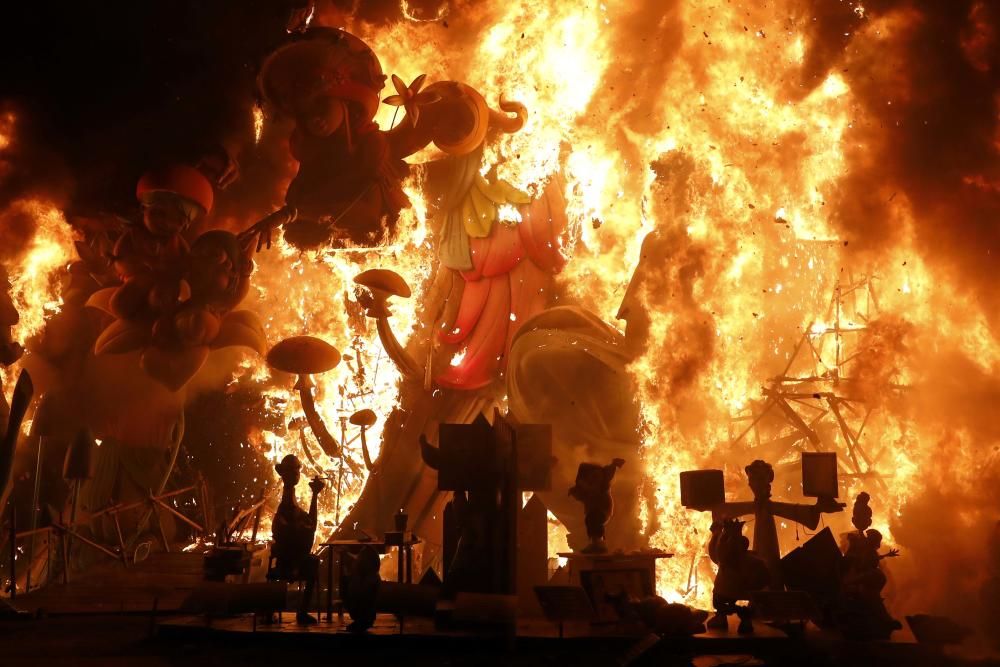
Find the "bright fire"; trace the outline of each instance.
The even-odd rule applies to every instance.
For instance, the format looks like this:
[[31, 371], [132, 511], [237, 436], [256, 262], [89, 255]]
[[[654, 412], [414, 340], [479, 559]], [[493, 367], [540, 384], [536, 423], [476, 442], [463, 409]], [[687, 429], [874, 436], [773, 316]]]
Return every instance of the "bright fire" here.
[[[265, 325], [271, 344], [289, 336], [309, 334], [331, 342], [345, 355], [339, 367], [314, 379], [317, 408], [328, 428], [339, 441], [346, 443], [345, 452], [358, 470], [364, 471], [359, 428], [347, 423], [352, 413], [365, 408], [374, 410], [380, 419], [365, 435], [373, 461], [378, 455], [384, 421], [396, 405], [399, 373], [379, 342], [373, 319], [367, 319], [355, 300], [353, 278], [364, 270], [392, 266], [414, 289], [410, 300], [397, 299], [391, 302], [393, 327], [404, 343], [410, 334], [428, 336], [430, 331], [416, 319], [423, 286], [435, 258], [426, 237], [425, 222], [418, 192], [408, 192], [417, 204], [403, 213], [396, 237], [377, 249], [351, 248], [301, 253], [280, 242], [275, 250], [258, 255], [250, 307], [265, 315]], [[319, 537], [329, 536], [360, 494], [367, 474], [356, 474], [346, 465], [342, 477], [340, 460], [331, 460], [321, 450], [307, 427], [301, 433], [290, 427], [285, 433], [262, 432], [254, 442], [275, 463], [288, 453], [296, 454], [304, 464], [304, 475], [327, 477], [328, 492], [321, 495], [320, 508], [322, 528]], [[285, 425], [303, 415], [293, 376], [279, 389], [267, 390], [266, 399], [269, 410], [284, 415]], [[239, 376], [265, 378], [270, 372], [262, 360], [252, 361]], [[309, 494], [303, 483], [298, 492]], [[300, 500], [306, 505], [309, 498], [305, 495]]]
[[[783, 373], [813, 374], [807, 392], [829, 391], [837, 371], [852, 377], [862, 371], [866, 385], [833, 385], [835, 392], [860, 391], [874, 408], [857, 439], [865, 454], [854, 472], [841, 468], [841, 500], [849, 503], [862, 488], [873, 492], [877, 526], [891, 545], [908, 501], [943, 483], [964, 497], [975, 497], [986, 446], [964, 422], [946, 425], [947, 408], [934, 387], [953, 358], [970, 374], [990, 377], [1000, 365], [1000, 349], [984, 308], [945, 275], [932, 275], [912, 233], [921, 211], [877, 181], [869, 187], [891, 204], [897, 235], [889, 249], [854, 253], [827, 205], [865, 148], [867, 122], [847, 78], [835, 71], [805, 88], [796, 83], [805, 58], [809, 18], [788, 1], [753, 10], [739, 3], [695, 2], [670, 7], [670, 31], [660, 9], [643, 10], [627, 0], [598, 3], [492, 2], [455, 16], [414, 17], [389, 26], [345, 25], [373, 46], [387, 74], [463, 80], [482, 91], [493, 107], [501, 95], [525, 103], [530, 120], [522, 132], [505, 137], [486, 154], [505, 180], [534, 193], [557, 171], [565, 178], [571, 260], [559, 279], [563, 300], [577, 302], [618, 327], [617, 313], [649, 232], [671, 239], [656, 288], [640, 295], [652, 318], [647, 346], [631, 365], [641, 407], [645, 504], [639, 518], [651, 545], [676, 553], [659, 571], [659, 594], [707, 606], [712, 568], [706, 553], [709, 517], [680, 507], [677, 474], [700, 467], [725, 467], [730, 497], [748, 495], [741, 473], [761, 442], [793, 432], [786, 424], [736, 440], [759, 407], [770, 379]], [[374, 326], [353, 304], [353, 277], [367, 268], [392, 267], [414, 288], [413, 299], [393, 301], [393, 329], [401, 335], [430, 336], [431, 326], [421, 320], [421, 293], [437, 259], [418, 190], [409, 187], [414, 207], [406, 212], [397, 236], [380, 249], [349, 249], [300, 254], [283, 244], [260, 255], [248, 306], [265, 317], [270, 343], [305, 332], [328, 340], [351, 358], [315, 381], [318, 407], [330, 431], [347, 441], [346, 454], [363, 468], [356, 430], [345, 419], [361, 408], [373, 408], [381, 420], [367, 435], [375, 457], [384, 420], [396, 404], [399, 375], [378, 342]], [[47, 231], [9, 268], [22, 319], [17, 339], [33, 334], [59, 302], [50, 276], [69, 261], [69, 237], [56, 210], [35, 202], [28, 205]], [[256, 443], [273, 461], [292, 451], [330, 481], [321, 507], [328, 533], [358, 497], [365, 480], [325, 457], [306, 429], [307, 455], [297, 430], [256, 434]], [[906, 22], [889, 15], [876, 22], [855, 2], [858, 39], [869, 49]], [[266, 396], [270, 406], [291, 421], [302, 413], [290, 379]], [[892, 564], [900, 581], [918, 574], [917, 557]], [[236, 381], [268, 373], [261, 360], [242, 367]], [[848, 511], [825, 519], [837, 534], [850, 528]], [[849, 444], [835, 427], [825, 432], [844, 457]], [[797, 346], [815, 353], [804, 366], [789, 365]], [[849, 364], [856, 350], [867, 349], [870, 362], [860, 370]], [[782, 535], [786, 550], [807, 536], [788, 528]], [[797, 449], [771, 461], [776, 467], [798, 461]], [[867, 285], [837, 302], [833, 295], [860, 281]], [[391, 124], [394, 110], [384, 106], [378, 120], [383, 129]], [[846, 407], [855, 433], [864, 414]], [[793, 484], [775, 495], [801, 498]]]

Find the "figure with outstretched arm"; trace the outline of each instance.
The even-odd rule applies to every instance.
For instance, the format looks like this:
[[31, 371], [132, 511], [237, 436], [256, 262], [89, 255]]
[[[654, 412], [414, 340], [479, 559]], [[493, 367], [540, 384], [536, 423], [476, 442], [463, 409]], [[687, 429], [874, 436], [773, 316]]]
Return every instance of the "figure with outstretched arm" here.
[[771, 501], [771, 485], [774, 479], [774, 473], [771, 465], [761, 460], [756, 460], [744, 468], [754, 497], [752, 501], [730, 502], [719, 503], [710, 508], [715, 522], [752, 515], [754, 519], [753, 550], [766, 564], [771, 575], [770, 588], [780, 590], [783, 586], [780, 568], [780, 551], [774, 517], [780, 517], [800, 524], [811, 530], [816, 529], [821, 514], [839, 512], [846, 506], [832, 498], [819, 498], [814, 505]]

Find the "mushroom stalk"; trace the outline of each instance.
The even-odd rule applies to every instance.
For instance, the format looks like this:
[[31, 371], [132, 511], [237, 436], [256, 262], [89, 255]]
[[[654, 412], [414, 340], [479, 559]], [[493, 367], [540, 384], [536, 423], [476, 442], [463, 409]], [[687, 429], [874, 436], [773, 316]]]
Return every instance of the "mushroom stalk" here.
[[322, 471], [321, 467], [312, 455], [306, 439], [304, 428], [300, 428], [299, 433], [300, 445], [307, 458], [314, 468]]
[[370, 473], [373, 470], [374, 464], [370, 456], [366, 440], [366, 427], [362, 426], [360, 434], [363, 458], [367, 469]]
[[387, 316], [380, 316], [376, 318], [378, 336], [388, 356], [398, 368], [405, 378], [412, 380], [420, 380], [422, 375], [418, 365], [401, 344], [391, 328]]
[[365, 464], [369, 472], [373, 471], [374, 465], [369, 452], [367, 444], [366, 435], [367, 430], [376, 423], [377, 417], [373, 411], [369, 409], [362, 409], [351, 415], [349, 419], [350, 423], [359, 427], [362, 451]]
[[356, 291], [357, 300], [366, 310], [368, 317], [376, 319], [378, 336], [387, 354], [406, 379], [413, 380], [421, 380], [421, 368], [404, 349], [390, 327], [388, 319], [391, 315], [388, 305], [388, 299], [393, 296], [408, 298], [413, 294], [403, 278], [390, 270], [382, 269], [369, 269], [356, 276], [354, 280], [359, 287]]
[[[332, 458], [341, 456], [342, 448], [334, 436], [330, 433], [317, 410], [312, 392], [313, 383], [308, 375], [302, 375], [294, 387], [299, 390], [301, 403], [307, 421], [323, 451]], [[345, 462], [355, 474], [360, 473], [360, 468], [349, 459], [344, 457]]]

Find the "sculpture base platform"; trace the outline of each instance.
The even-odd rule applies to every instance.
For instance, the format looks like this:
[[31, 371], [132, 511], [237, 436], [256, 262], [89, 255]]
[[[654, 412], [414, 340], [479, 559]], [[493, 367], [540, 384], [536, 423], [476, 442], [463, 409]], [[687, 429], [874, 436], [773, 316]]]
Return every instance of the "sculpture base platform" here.
[[579, 585], [586, 591], [593, 605], [597, 622], [616, 622], [619, 616], [613, 604], [608, 598], [624, 594], [639, 599], [655, 595], [656, 585], [656, 560], [673, 557], [672, 553], [655, 550], [626, 553], [622, 552], [594, 553], [564, 552], [557, 555], [566, 558], [570, 585]]
[[509, 632], [439, 630], [430, 618], [406, 618], [401, 625], [397, 617], [379, 613], [374, 626], [361, 637], [346, 630], [351, 619], [323, 621], [309, 627], [294, 624], [294, 612], [286, 612], [282, 624], [263, 625], [254, 621], [252, 615], [207, 619], [203, 616], [175, 617], [157, 622], [155, 632], [165, 646], [203, 647], [216, 653], [226, 647], [240, 647], [241, 653], [230, 662], [246, 661], [247, 651], [285, 652], [306, 651], [313, 658], [335, 654], [341, 662], [382, 663], [390, 655], [407, 664], [494, 664], [501, 655], [511, 664], [540, 664], [539, 656], [551, 655], [546, 664], [590, 665], [641, 664], [662, 665], [677, 664], [679, 655], [706, 656], [705, 664], [721, 664], [723, 656], [732, 656], [731, 664], [744, 664], [753, 656], [769, 665], [804, 665], [817, 664], [855, 667], [862, 665], [913, 667], [983, 667], [984, 662], [963, 662], [944, 657], [938, 647], [917, 644], [907, 629], [896, 633], [889, 642], [846, 641], [811, 624], [793, 637], [764, 623], [756, 624], [752, 636], [737, 633], [737, 619], [730, 617], [728, 630], [713, 630], [691, 637], [661, 639], [648, 633], [626, 633], [618, 624], [568, 623], [561, 639], [558, 625], [544, 619], [517, 619], [513, 644]]

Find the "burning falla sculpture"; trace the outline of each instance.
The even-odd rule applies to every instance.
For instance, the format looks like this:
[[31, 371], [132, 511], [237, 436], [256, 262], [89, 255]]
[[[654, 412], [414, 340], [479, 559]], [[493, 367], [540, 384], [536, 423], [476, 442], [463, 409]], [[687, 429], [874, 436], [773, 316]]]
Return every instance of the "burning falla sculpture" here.
[[[426, 83], [423, 74], [408, 85], [393, 75], [394, 93], [383, 101], [405, 111], [398, 123], [384, 131], [373, 121], [386, 80], [376, 55], [362, 40], [339, 29], [311, 28], [274, 51], [263, 63], [258, 84], [268, 109], [295, 121], [289, 149], [300, 166], [286, 193], [286, 204], [297, 211], [298, 217], [284, 226], [284, 239], [301, 248], [335, 245], [370, 246], [392, 236], [400, 211], [410, 204], [400, 185], [410, 169], [402, 160], [432, 143], [446, 156], [423, 166], [425, 200], [434, 219], [442, 269], [437, 274], [452, 285], [443, 294], [444, 303], [428, 307], [443, 314], [437, 323], [440, 354], [419, 361], [405, 352], [390, 328], [385, 300], [390, 296], [410, 297], [410, 287], [388, 269], [359, 275], [359, 301], [378, 322], [379, 337], [406, 379], [462, 390], [480, 389], [499, 379], [513, 335], [519, 324], [545, 308], [551, 276], [563, 266], [560, 237], [567, 223], [559, 178], [554, 178], [534, 197], [499, 178], [482, 164], [484, 147], [498, 133], [515, 133], [526, 123], [527, 111], [520, 103], [499, 100], [500, 111], [491, 109], [479, 91], [457, 80]], [[447, 362], [463, 348], [466, 353], [453, 365]]]
[[841, 583], [842, 593], [838, 620], [846, 636], [859, 639], [887, 639], [893, 631], [901, 629], [901, 624], [890, 616], [881, 594], [888, 580], [880, 565], [883, 559], [896, 557], [900, 553], [894, 548], [883, 554], [878, 553], [882, 542], [882, 535], [878, 530], [871, 528], [873, 514], [869, 505], [870, 495], [863, 491], [856, 498], [852, 514], [852, 523], [857, 530], [847, 534], [847, 547], [844, 557], [843, 575]]
[[300, 166], [286, 193], [286, 203], [298, 211], [298, 220], [285, 226], [285, 238], [298, 247], [314, 247], [334, 240], [366, 245], [378, 242], [385, 231], [391, 233], [400, 211], [410, 204], [400, 184], [410, 171], [403, 159], [432, 143], [448, 155], [466, 155], [483, 144], [489, 126], [514, 132], [524, 124], [525, 110], [520, 104], [500, 102], [502, 109], [516, 113], [514, 119], [489, 109], [483, 97], [471, 87], [455, 81], [435, 82], [424, 88], [425, 75], [418, 76], [408, 87], [396, 76], [391, 77], [396, 93], [385, 99], [385, 103], [406, 109], [402, 122], [385, 132], [374, 122], [386, 78], [376, 55], [362, 40], [342, 30], [318, 27], [297, 35], [266, 58], [260, 71], [259, 86], [264, 99], [272, 109], [296, 122], [290, 141], [290, 151]]
[[[412, 291], [402, 278], [385, 269], [358, 275], [358, 299], [376, 323], [383, 345], [406, 378], [463, 390], [480, 389], [498, 380], [518, 324], [545, 308], [552, 275], [563, 266], [560, 238], [566, 222], [560, 182], [555, 178], [533, 198], [482, 168], [483, 150], [492, 136], [519, 131], [528, 116], [522, 104], [500, 100], [500, 112], [490, 108], [479, 91], [463, 83], [447, 80], [426, 85], [423, 75], [408, 85], [393, 76], [394, 93], [383, 101], [405, 110], [398, 124], [384, 132], [373, 121], [386, 80], [377, 57], [363, 41], [339, 29], [313, 28], [294, 36], [264, 59], [257, 84], [268, 109], [295, 121], [289, 147], [300, 168], [287, 189], [285, 207], [238, 235], [222, 230], [209, 231], [188, 244], [188, 229], [210, 212], [214, 200], [213, 181], [194, 166], [176, 164], [148, 173], [136, 191], [143, 208], [142, 223], [130, 225], [104, 249], [81, 245], [81, 269], [88, 308], [105, 313], [93, 353], [103, 355], [139, 352], [142, 370], [171, 392], [182, 388], [203, 366], [211, 350], [240, 344], [262, 355], [267, 347], [263, 326], [253, 312], [236, 308], [249, 290], [253, 252], [260, 249], [276, 226], [283, 227], [285, 240], [301, 248], [330, 244], [373, 245], [390, 235], [401, 208], [410, 205], [400, 185], [410, 169], [402, 159], [432, 143], [447, 156], [425, 166], [424, 193], [437, 222], [442, 275], [455, 275], [442, 303], [429, 307], [442, 314], [435, 358], [414, 359], [397, 340], [389, 324], [388, 297], [409, 297]], [[460, 363], [447, 363], [464, 347]]]
[[723, 502], [710, 507], [715, 522], [750, 515], [754, 516], [753, 551], [763, 560], [770, 574], [769, 588], [780, 590], [783, 586], [780, 564], [781, 558], [775, 519], [780, 517], [814, 530], [818, 524], [821, 514], [841, 512], [845, 506], [831, 497], [818, 498], [813, 505], [774, 501], [771, 497], [771, 487], [774, 480], [774, 471], [770, 464], [761, 460], [755, 460], [744, 468], [753, 497], [751, 501]]
[[140, 364], [144, 372], [172, 391], [180, 389], [202, 367], [211, 350], [241, 344], [262, 354], [266, 346], [263, 326], [253, 312], [235, 309], [249, 291], [252, 245], [244, 238], [223, 230], [206, 231], [189, 245], [184, 236], [191, 224], [211, 211], [214, 196], [213, 187], [206, 176], [193, 167], [177, 164], [147, 172], [139, 181], [136, 194], [142, 208], [142, 223], [128, 226], [117, 239], [102, 281], [111, 285], [91, 293], [86, 306], [106, 313], [105, 324], [94, 345], [94, 354], [121, 354], [141, 350]]

